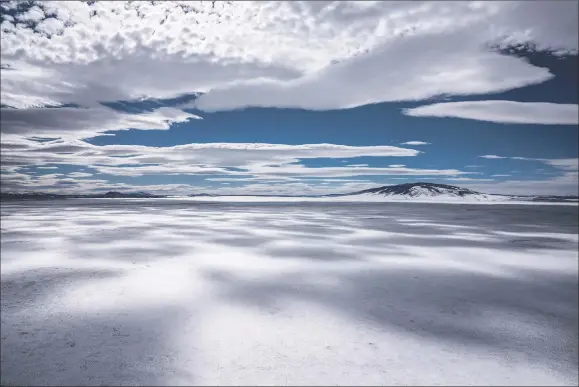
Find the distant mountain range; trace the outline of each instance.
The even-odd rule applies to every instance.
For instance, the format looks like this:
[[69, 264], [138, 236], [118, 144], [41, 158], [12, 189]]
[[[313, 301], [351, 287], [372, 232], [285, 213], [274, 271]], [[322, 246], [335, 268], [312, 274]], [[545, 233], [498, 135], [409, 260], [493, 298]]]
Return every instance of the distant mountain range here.
[[36, 192], [12, 193], [1, 193], [0, 196], [1, 200], [14, 199], [31, 199], [35, 200], [52, 199], [82, 198], [163, 198], [168, 196], [162, 195], [156, 195], [145, 192], [123, 193], [114, 191], [110, 191], [103, 194], [59, 194]]
[[[187, 195], [189, 197], [221, 197], [225, 196], [248, 197], [317, 198], [325, 198], [342, 197], [362, 200], [369, 197], [399, 200], [417, 200], [422, 201], [430, 199], [487, 201], [528, 201], [561, 202], [578, 201], [578, 196], [528, 195], [502, 195], [481, 193], [468, 189], [450, 185], [420, 182], [385, 186], [349, 193], [343, 194], [311, 195], [219, 195], [203, 193]], [[31, 193], [1, 193], [1, 200], [8, 200], [13, 199], [20, 200], [31, 200], [81, 198], [161, 198], [170, 197], [166, 195], [157, 195], [143, 192], [126, 193], [112, 191], [102, 194], [73, 194]]]

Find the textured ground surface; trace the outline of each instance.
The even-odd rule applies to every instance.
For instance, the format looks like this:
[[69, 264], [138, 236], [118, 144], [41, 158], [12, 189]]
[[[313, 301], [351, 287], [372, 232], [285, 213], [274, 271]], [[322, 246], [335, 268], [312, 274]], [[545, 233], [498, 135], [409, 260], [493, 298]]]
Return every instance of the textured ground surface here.
[[578, 385], [578, 299], [577, 206], [420, 204], [350, 204], [310, 203], [230, 204], [169, 201], [71, 200], [2, 204], [1, 277], [1, 384], [55, 385], [304, 384], [363, 384]]

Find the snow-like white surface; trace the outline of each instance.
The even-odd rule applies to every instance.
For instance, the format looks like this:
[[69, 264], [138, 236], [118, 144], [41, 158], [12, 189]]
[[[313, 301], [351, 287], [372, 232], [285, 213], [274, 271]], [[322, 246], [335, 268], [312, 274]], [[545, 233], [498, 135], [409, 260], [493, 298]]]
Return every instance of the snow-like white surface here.
[[578, 262], [577, 206], [492, 206], [403, 204], [301, 203], [224, 204], [169, 201], [80, 200], [47, 202], [2, 203], [1, 328], [2, 384], [51, 385], [432, 385], [577, 385]]
[[[167, 200], [183, 200], [205, 202], [218, 202], [227, 203], [240, 202], [244, 203], [263, 202], [288, 202], [339, 203], [387, 203], [391, 202], [400, 203], [417, 202], [415, 203], [460, 204], [493, 204], [542, 205], [571, 205], [578, 206], [579, 202], [538, 202], [518, 200], [513, 200], [506, 196], [481, 194], [464, 197], [450, 195], [424, 196], [415, 197], [399, 195], [363, 194], [353, 195], [329, 197], [287, 197], [265, 196], [202, 196], [186, 197], [164, 198]], [[130, 199], [133, 200], [148, 200], [146, 199]], [[110, 200], [104, 198], [100, 200]]]

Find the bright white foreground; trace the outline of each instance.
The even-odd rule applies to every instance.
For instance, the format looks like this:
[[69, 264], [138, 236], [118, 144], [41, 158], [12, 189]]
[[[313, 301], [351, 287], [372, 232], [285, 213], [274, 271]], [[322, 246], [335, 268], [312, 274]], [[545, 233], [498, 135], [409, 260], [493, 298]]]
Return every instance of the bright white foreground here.
[[578, 299], [577, 206], [487, 206], [415, 204], [214, 204], [161, 201], [96, 201], [2, 202], [1, 297], [2, 307], [1, 384], [56, 385], [190, 385], [194, 384], [361, 385], [578, 385]]
[[[361, 194], [359, 195], [353, 195], [333, 197], [287, 197], [265, 196], [222, 196], [172, 197], [164, 198], [164, 200], [194, 201], [196, 202], [253, 203], [280, 202], [284, 203], [293, 202], [330, 203], [423, 203], [450, 204], [505, 204], [528, 205], [564, 205], [579, 206], [578, 201], [544, 202], [539, 202], [516, 200], [506, 196], [492, 195], [488, 195], [484, 194], [465, 197], [461, 197], [446, 195], [438, 195], [434, 197], [411, 197], [400, 195], [385, 196], [378, 194]], [[138, 198], [129, 200], [148, 200]], [[111, 200], [106, 197], [99, 200]]]

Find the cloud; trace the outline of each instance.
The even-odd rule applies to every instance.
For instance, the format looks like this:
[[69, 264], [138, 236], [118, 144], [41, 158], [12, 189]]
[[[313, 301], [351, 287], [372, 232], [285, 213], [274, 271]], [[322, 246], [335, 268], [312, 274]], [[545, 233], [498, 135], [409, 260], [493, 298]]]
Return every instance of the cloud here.
[[[212, 112], [254, 106], [295, 107], [313, 110], [344, 109], [385, 101], [415, 101], [450, 95], [482, 95], [544, 82], [554, 76], [548, 70], [497, 50], [513, 45], [566, 54], [577, 52], [576, 2], [302, 2], [68, 2], [25, 2], [2, 2], [0, 98], [4, 107], [0, 113], [2, 181], [27, 187], [51, 186], [69, 189], [131, 188], [129, 184], [107, 182], [110, 176], [129, 182], [138, 176], [195, 175], [204, 177], [256, 179], [254, 186], [273, 182], [297, 184], [296, 179], [334, 179], [353, 176], [408, 176], [460, 178], [469, 173], [454, 169], [409, 168], [400, 163], [378, 168], [360, 164], [341, 167], [305, 167], [300, 160], [320, 158], [389, 157], [413, 157], [421, 152], [401, 147], [352, 147], [330, 144], [187, 144], [168, 147], [125, 145], [94, 146], [80, 140], [119, 130], [168, 130], [173, 124], [200, 118], [184, 110], [188, 105]], [[199, 96], [194, 102], [179, 108], [162, 108], [137, 114], [123, 113], [102, 105], [106, 102], [170, 98], [193, 93]], [[86, 166], [86, 172], [32, 176], [21, 167], [53, 168], [57, 165]], [[403, 145], [427, 145], [421, 141], [409, 141]]]
[[408, 157], [417, 156], [420, 152], [416, 150], [390, 146], [351, 146], [331, 144], [309, 144], [297, 145], [254, 143], [196, 143], [164, 147], [155, 147], [131, 145], [115, 145], [97, 146], [76, 140], [57, 140], [40, 144], [34, 141], [28, 141], [24, 150], [20, 148], [2, 150], [2, 165], [17, 165], [19, 161], [24, 165], [36, 164], [40, 165], [54, 163], [62, 164], [101, 165], [110, 166], [129, 165], [146, 169], [147, 165], [158, 164], [159, 170], [169, 167], [178, 168], [175, 172], [191, 169], [196, 172], [208, 165], [233, 168], [277, 167], [299, 162], [300, 159], [326, 158], [353, 158], [363, 156], [386, 157]]
[[428, 145], [431, 143], [420, 141], [408, 141], [406, 142], [400, 144], [402, 145]]
[[17, 15], [17, 20], [22, 21], [28, 21], [37, 22], [45, 18], [45, 15], [42, 9], [38, 6], [32, 6], [27, 12]]
[[108, 131], [113, 131], [130, 129], [147, 130], [154, 130], [169, 129], [173, 123], [182, 122], [192, 119], [197, 119], [201, 117], [176, 109], [163, 107], [153, 111], [140, 114], [132, 114], [119, 112], [107, 107], [101, 106], [90, 108], [34, 108], [18, 109], [2, 108], [0, 114], [1, 131], [4, 139], [8, 139], [12, 135], [29, 137], [34, 136], [73, 138], [90, 138]]
[[16, 7], [29, 8], [14, 18], [5, 18], [1, 27], [2, 63], [11, 66], [11, 71], [2, 71], [1, 99], [5, 105], [21, 108], [74, 102], [83, 106], [94, 106], [101, 101], [130, 100], [143, 97], [168, 98], [191, 92], [207, 92], [197, 102], [202, 109], [219, 110], [255, 106], [300, 107], [314, 110], [347, 108], [383, 101], [418, 100], [442, 94], [465, 95], [490, 93], [545, 81], [552, 76], [547, 69], [536, 67], [522, 59], [503, 55], [488, 49], [492, 43], [502, 47], [530, 43], [535, 49], [574, 53], [577, 49], [576, 2], [386, 2], [364, 3], [363, 7], [357, 2], [181, 2], [46, 2], [29, 3], [3, 3], [2, 8], [14, 12]]
[[457, 178], [445, 178], [444, 180], [450, 181], [473, 182], [494, 181], [494, 179], [480, 178], [479, 178], [459, 177]]
[[568, 171], [578, 171], [579, 169], [579, 159], [575, 158], [570, 158], [568, 159], [537, 159], [551, 166], [562, 169]]
[[[552, 166], [563, 171], [560, 175], [550, 179], [536, 180], [529, 179], [525, 180], [512, 180], [482, 185], [469, 185], [470, 188], [479, 190], [483, 192], [505, 194], [532, 195], [568, 195], [575, 196], [579, 195], [579, 159], [575, 158], [563, 159], [529, 159], [529, 160], [539, 161]], [[509, 175], [493, 175], [496, 176], [511, 176]]]
[[[324, 177], [329, 178], [359, 176], [459, 176], [468, 172], [452, 169], [432, 169], [406, 168], [402, 165], [377, 168], [365, 165], [336, 167], [309, 167], [299, 164], [301, 159], [332, 158], [354, 158], [363, 156], [378, 157], [411, 157], [420, 154], [418, 150], [388, 146], [350, 146], [331, 144], [311, 144], [295, 145], [252, 143], [218, 143], [188, 144], [169, 147], [157, 147], [126, 145], [117, 145], [95, 146], [79, 140], [57, 140], [40, 143], [29, 140], [17, 148], [3, 148], [1, 155], [2, 170], [11, 173], [19, 173], [23, 171], [22, 167], [34, 166], [41, 167], [59, 165], [75, 165], [84, 166], [104, 175], [131, 177], [150, 175], [204, 175], [211, 178], [231, 175], [235, 177], [276, 180], [289, 180], [293, 178], [311, 178]], [[66, 177], [88, 177], [84, 172], [70, 174]], [[49, 175], [43, 179], [54, 177]]]
[[483, 155], [478, 157], [481, 157], [479, 158], [492, 159], [504, 159], [508, 157], [506, 157], [495, 155]]
[[348, 109], [373, 103], [422, 100], [443, 94], [450, 95], [478, 95], [498, 92], [543, 82], [552, 77], [548, 69], [533, 66], [523, 59], [504, 55], [482, 48], [483, 44], [474, 37], [465, 41], [463, 35], [473, 34], [464, 30], [462, 34], [452, 33], [432, 35], [412, 35], [390, 41], [366, 55], [354, 58], [297, 79], [282, 81], [263, 78], [250, 80], [215, 88], [200, 96], [192, 105], [203, 111], [215, 111], [254, 107], [296, 108], [314, 110]]
[[67, 174], [67, 177], [76, 178], [80, 178], [93, 176], [93, 174], [84, 172], [72, 172]]
[[479, 156], [479, 157], [489, 159], [507, 159], [529, 161], [536, 161], [544, 163], [553, 167], [561, 169], [567, 171], [575, 171], [579, 170], [579, 159], [575, 158], [557, 159], [532, 158], [522, 157], [507, 157], [492, 155]]
[[130, 192], [145, 191], [154, 193], [177, 194], [189, 194], [196, 187], [186, 184], [145, 184], [139, 185], [123, 183], [113, 183], [103, 179], [94, 179], [85, 178], [81, 179], [68, 177], [62, 174], [56, 174], [36, 176], [32, 176], [24, 174], [12, 173], [13, 174], [2, 175], [2, 192], [42, 192], [68, 194], [81, 194], [113, 191]]
[[563, 104], [540, 102], [521, 102], [498, 100], [488, 100], [486, 101], [470, 101], [437, 103], [404, 110], [404, 114], [417, 117], [451, 117], [501, 123], [518, 124], [566, 125], [579, 125], [579, 104]]
[[578, 174], [576, 173], [568, 173], [551, 179], [539, 180], [516, 180], [504, 181], [493, 183], [484, 183], [468, 184], [468, 188], [482, 192], [488, 193], [501, 194], [530, 195], [548, 195], [575, 196], [579, 195], [579, 187]]

